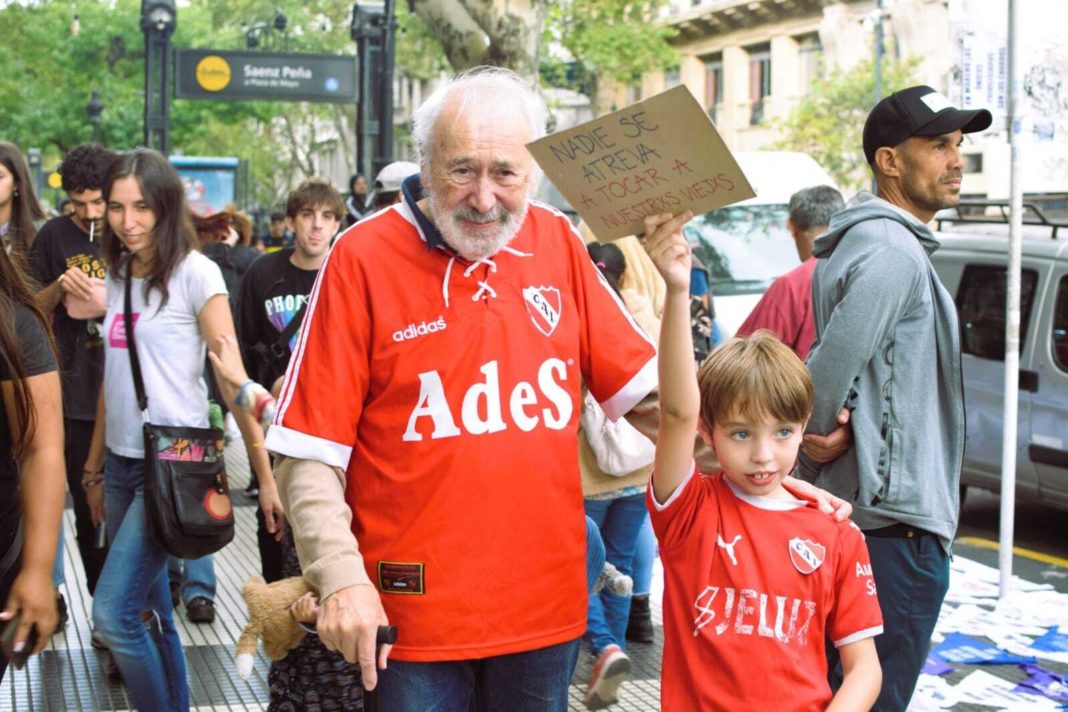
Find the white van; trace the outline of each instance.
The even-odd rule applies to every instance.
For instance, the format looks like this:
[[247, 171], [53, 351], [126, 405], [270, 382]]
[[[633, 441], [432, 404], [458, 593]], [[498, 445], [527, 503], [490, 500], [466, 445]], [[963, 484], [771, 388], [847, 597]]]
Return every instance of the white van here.
[[[1039, 226], [1027, 223], [1023, 230], [1021, 288], [1020, 363], [1016, 464], [1017, 495], [1068, 511], [1068, 242], [1058, 235], [1058, 228], [1068, 228], [1068, 224]], [[1003, 417], [1006, 280], [1008, 253], [1008, 225], [975, 224], [950, 210], [940, 216], [939, 247], [930, 259], [948, 291], [955, 296], [961, 327], [962, 365], [966, 412], [966, 442], [961, 485], [997, 491], [1000, 487]], [[979, 211], [988, 205], [975, 201]]]
[[804, 153], [779, 151], [735, 152], [735, 158], [756, 193], [754, 198], [697, 216], [686, 226], [685, 233], [695, 253], [709, 270], [717, 322], [725, 339], [733, 335], [774, 280], [800, 264], [793, 240], [786, 227], [789, 199], [798, 190], [819, 185], [838, 187], [836, 181], [812, 158]]

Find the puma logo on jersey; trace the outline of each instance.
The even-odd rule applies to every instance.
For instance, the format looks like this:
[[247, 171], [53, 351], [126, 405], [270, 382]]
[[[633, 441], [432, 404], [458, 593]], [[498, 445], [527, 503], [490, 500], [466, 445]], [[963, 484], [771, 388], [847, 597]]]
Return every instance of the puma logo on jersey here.
[[742, 539], [742, 535], [736, 535], [730, 543], [726, 542], [721, 536], [717, 534], [717, 546], [725, 550], [731, 561], [734, 566], [738, 566], [738, 563], [734, 549], [735, 545]]
[[[434, 426], [429, 436], [433, 440], [458, 436], [464, 433], [479, 435], [503, 431], [509, 427], [504, 417], [498, 362], [494, 359], [479, 367], [484, 378], [467, 388], [460, 404], [458, 425], [453, 406], [448, 402], [440, 374], [435, 370], [419, 374], [420, 390], [415, 406], [410, 415], [402, 440], [406, 442], [417, 442], [425, 439], [418, 426], [425, 417]], [[536, 385], [522, 380], [513, 386], [507, 398], [507, 412], [512, 423], [523, 432], [530, 432], [540, 424], [552, 430], [563, 430], [570, 422], [574, 408], [572, 397], [559, 383], [567, 380], [567, 370], [565, 362], [557, 358], [549, 358], [541, 364], [537, 372]], [[543, 399], [548, 400], [548, 407], [541, 405]]]
[[[818, 608], [814, 601], [780, 596], [772, 596], [754, 589], [736, 589], [732, 587], [707, 586], [693, 602], [697, 613], [693, 634], [695, 638], [702, 629], [716, 622], [712, 630], [717, 635], [722, 635], [730, 631], [737, 635], [755, 635], [774, 638], [785, 645], [794, 642], [805, 647], [810, 624]], [[774, 598], [774, 611], [769, 610], [769, 602]], [[774, 613], [774, 622], [769, 616]]]

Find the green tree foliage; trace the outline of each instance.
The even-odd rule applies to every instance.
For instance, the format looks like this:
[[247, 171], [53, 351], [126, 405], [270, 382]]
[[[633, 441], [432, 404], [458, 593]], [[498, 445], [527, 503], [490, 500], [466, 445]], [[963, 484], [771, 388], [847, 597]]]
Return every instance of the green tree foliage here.
[[595, 95], [597, 78], [606, 78], [622, 83], [631, 83], [639, 79], [642, 73], [668, 67], [678, 62], [677, 54], [668, 41], [678, 33], [674, 28], [656, 21], [657, 11], [667, 0], [648, 0], [644, 2], [629, 0], [562, 0], [549, 4], [545, 35], [545, 43], [557, 43], [573, 57], [579, 68], [579, 75], [591, 81], [590, 93]]
[[[119, 150], [140, 145], [143, 139], [144, 83], [144, 43], [140, 23], [140, 0], [40, 1], [0, 3], [0, 27], [4, 27], [4, 47], [0, 75], [0, 138], [14, 142], [24, 150], [32, 146], [43, 148], [45, 169], [54, 168], [71, 147], [94, 139]], [[171, 105], [171, 146], [174, 151], [192, 155], [233, 155], [249, 162], [253, 205], [276, 206], [299, 175], [317, 173], [314, 155], [320, 148], [337, 149], [352, 157], [355, 106], [293, 103], [174, 100]], [[319, 0], [191, 0], [179, 3], [173, 47], [191, 48], [245, 49], [246, 29], [258, 22], [272, 23], [278, 7], [288, 18], [286, 35], [272, 29], [263, 32], [261, 47], [274, 51], [354, 54], [355, 46], [349, 35], [350, 4]], [[104, 107], [97, 133], [88, 120], [85, 107], [95, 89]], [[76, 12], [78, 32], [72, 32]]]
[[[866, 185], [870, 177], [862, 148], [862, 131], [864, 122], [874, 103], [874, 81], [873, 60], [865, 60], [847, 71], [833, 71], [813, 83], [808, 96], [784, 119], [770, 122], [773, 131], [780, 136], [769, 148], [804, 152], [810, 155], [829, 172], [846, 192], [858, 190]], [[915, 83], [913, 76], [918, 60], [898, 61], [888, 58], [883, 63], [883, 95], [888, 94]]]
[[398, 27], [395, 44], [395, 61], [397, 69], [412, 79], [429, 80], [449, 69], [444, 50], [439, 40], [421, 18], [411, 11], [408, 2], [397, 2], [395, 6]]

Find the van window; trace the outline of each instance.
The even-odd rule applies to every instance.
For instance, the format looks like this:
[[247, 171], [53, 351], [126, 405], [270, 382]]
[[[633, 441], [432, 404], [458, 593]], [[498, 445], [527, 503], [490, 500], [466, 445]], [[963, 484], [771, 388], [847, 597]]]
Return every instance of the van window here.
[[1068, 275], [1060, 279], [1053, 318], [1053, 328], [1052, 337], [1054, 361], [1061, 370], [1068, 371]]
[[[1003, 361], [1005, 350], [1005, 317], [1007, 285], [1007, 271], [1005, 267], [985, 265], [967, 265], [962, 276], [956, 298], [962, 337], [962, 352], [991, 360]], [[1023, 269], [1021, 277], [1021, 323], [1020, 338], [1021, 350], [1025, 347], [1037, 276], [1037, 271]]]

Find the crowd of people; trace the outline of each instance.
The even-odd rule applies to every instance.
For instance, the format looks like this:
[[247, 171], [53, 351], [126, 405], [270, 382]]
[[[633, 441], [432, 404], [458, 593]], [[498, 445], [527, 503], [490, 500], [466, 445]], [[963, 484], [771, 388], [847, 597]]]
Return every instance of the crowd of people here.
[[[776, 282], [735, 337], [718, 345], [705, 271], [695, 261], [684, 233], [691, 212], [647, 216], [643, 237], [589, 245], [564, 214], [530, 199], [540, 174], [525, 146], [545, 134], [547, 110], [537, 93], [508, 71], [480, 67], [440, 87], [413, 115], [418, 163], [392, 163], [371, 182], [356, 174], [345, 197], [327, 182], [310, 178], [291, 191], [257, 247], [249, 220], [235, 210], [194, 216], [176, 170], [156, 151], [80, 146], [68, 152], [59, 168], [70, 211], [45, 222], [19, 149], [0, 142], [0, 379], [5, 407], [0, 414], [0, 621], [16, 627], [9, 653], [17, 665], [63, 627], [61, 511], [68, 488], [92, 607], [94, 645], [105, 650], [139, 710], [188, 710], [190, 702], [185, 659], [174, 616], [180, 605], [194, 624], [214, 621], [215, 573], [211, 556], [177, 557], [152, 525], [146, 423], [201, 430], [232, 419], [251, 465], [261, 571], [267, 583], [301, 575], [318, 594], [293, 610], [317, 630], [269, 671], [270, 709], [361, 709], [366, 689], [388, 710], [564, 710], [583, 640], [594, 660], [584, 699], [589, 710], [612, 706], [632, 667], [627, 648], [653, 642], [650, 598], [653, 561], [659, 555], [664, 573], [661, 709], [906, 709], [948, 584], [948, 557], [957, 519], [963, 428], [957, 312], [927, 258], [938, 245], [926, 223], [960, 199], [961, 135], [989, 126], [989, 112], [957, 110], [930, 87], [911, 87], [881, 101], [866, 119], [863, 148], [878, 189], [845, 202], [835, 189], [818, 185], [793, 196], [788, 223], [803, 264]], [[396, 643], [378, 645], [379, 628], [397, 627]], [[230, 509], [209, 496], [204, 506], [224, 520]]]

